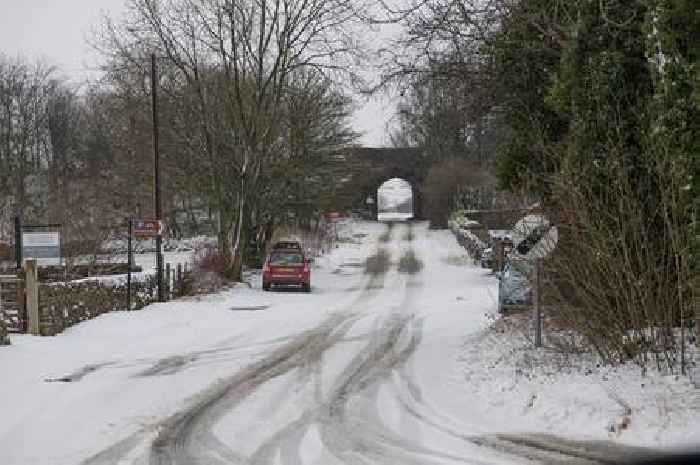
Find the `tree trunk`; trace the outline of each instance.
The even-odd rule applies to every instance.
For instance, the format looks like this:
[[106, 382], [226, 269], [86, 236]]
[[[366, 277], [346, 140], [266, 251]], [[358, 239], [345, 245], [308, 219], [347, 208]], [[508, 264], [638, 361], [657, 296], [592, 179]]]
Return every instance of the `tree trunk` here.
[[241, 192], [239, 192], [239, 196], [236, 214], [235, 228], [233, 232], [233, 246], [231, 251], [232, 259], [231, 266], [227, 272], [227, 277], [238, 281], [242, 281], [242, 270], [245, 262], [247, 233], [247, 228], [246, 201], [243, 186], [243, 180], [241, 180]]
[[230, 213], [227, 208], [220, 207], [219, 210], [218, 228], [217, 235], [218, 249], [223, 258], [227, 268], [231, 265], [231, 243], [232, 221]]

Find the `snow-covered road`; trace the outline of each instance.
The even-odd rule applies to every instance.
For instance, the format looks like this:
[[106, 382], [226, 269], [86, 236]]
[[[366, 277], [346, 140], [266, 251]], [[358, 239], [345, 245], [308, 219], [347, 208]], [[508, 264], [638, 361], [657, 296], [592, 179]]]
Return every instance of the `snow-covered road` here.
[[[583, 447], [541, 437], [509, 437], [495, 434], [508, 429], [495, 423], [464, 394], [464, 374], [458, 363], [465, 338], [485, 327], [496, 308], [494, 279], [473, 266], [448, 231], [429, 231], [425, 224], [393, 224], [364, 223], [349, 225], [342, 246], [316, 262], [312, 294], [289, 292], [263, 293], [258, 283], [213, 296], [154, 305], [140, 312], [109, 314], [79, 325], [54, 338], [14, 337], [12, 347], [0, 349], [0, 365], [5, 379], [0, 383], [0, 464], [94, 465], [111, 464], [282, 464], [295, 465], [372, 464], [445, 464], [554, 463], [570, 463], [590, 456]], [[564, 456], [555, 449], [570, 450]]]

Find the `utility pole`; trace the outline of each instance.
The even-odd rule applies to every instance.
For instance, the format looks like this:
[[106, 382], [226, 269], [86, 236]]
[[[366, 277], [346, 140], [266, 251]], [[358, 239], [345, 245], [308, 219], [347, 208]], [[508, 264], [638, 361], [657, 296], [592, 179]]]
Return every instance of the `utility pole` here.
[[[155, 219], [160, 223], [162, 219], [160, 188], [159, 144], [159, 128], [158, 123], [157, 100], [158, 75], [156, 61], [156, 56], [154, 52], [151, 55], [151, 83], [152, 103], [153, 125], [154, 172], [154, 181]], [[164, 302], [163, 281], [163, 268], [162, 245], [162, 230], [156, 237], [156, 276], [158, 291], [158, 302]]]

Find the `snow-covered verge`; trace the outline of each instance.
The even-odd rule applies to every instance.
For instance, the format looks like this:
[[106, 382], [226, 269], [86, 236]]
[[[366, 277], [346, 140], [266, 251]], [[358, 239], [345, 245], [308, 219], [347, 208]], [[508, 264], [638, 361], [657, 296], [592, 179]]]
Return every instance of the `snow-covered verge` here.
[[624, 444], [664, 448], [690, 447], [700, 444], [700, 393], [686, 376], [666, 376], [650, 370], [644, 375], [639, 367], [631, 363], [619, 366], [607, 366], [600, 364], [592, 354], [564, 354], [545, 348], [535, 349], [527, 336], [527, 320], [498, 320], [487, 329], [465, 339], [461, 360], [464, 379], [464, 395], [469, 397], [485, 416], [504, 427], [503, 432], [544, 432], [579, 439], [607, 439]]

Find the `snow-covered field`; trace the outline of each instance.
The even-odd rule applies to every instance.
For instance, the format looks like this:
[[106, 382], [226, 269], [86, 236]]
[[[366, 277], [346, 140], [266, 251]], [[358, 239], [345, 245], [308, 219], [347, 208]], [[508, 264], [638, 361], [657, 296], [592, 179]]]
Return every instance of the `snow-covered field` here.
[[[141, 281], [145, 280], [147, 276], [156, 274], [156, 254], [152, 252], [133, 254], [134, 265], [141, 267], [142, 272], [132, 272], [132, 280], [137, 281]], [[175, 251], [163, 252], [163, 259], [164, 267], [169, 263], [174, 273], [179, 263], [183, 268], [186, 266], [190, 268], [193, 266], [194, 254], [195, 252], [191, 250]], [[112, 284], [122, 284], [126, 282], [127, 278], [127, 274], [113, 274], [115, 275], [93, 276], [76, 280], [76, 282], [95, 281]], [[116, 256], [115, 258], [126, 263], [127, 259], [126, 256]]]
[[[483, 269], [474, 267], [449, 231], [429, 231], [425, 224], [344, 223], [336, 249], [315, 261], [312, 277], [313, 292], [263, 292], [256, 276], [252, 288], [243, 285], [219, 294], [152, 305], [141, 311], [110, 313], [71, 328], [53, 339], [12, 335], [12, 345], [0, 349], [0, 463], [61, 465], [130, 464], [259, 464], [330, 465], [347, 463], [390, 464], [521, 463], [551, 459], [553, 454], [501, 437], [499, 433], [551, 433], [579, 439], [608, 439], [607, 425], [620, 411], [615, 394], [637, 407], [641, 390], [657, 400], [647, 411], [633, 411], [631, 428], [611, 440], [649, 446], [692, 440], [699, 429], [697, 404], [675, 402], [679, 395], [690, 399], [694, 393], [682, 379], [650, 378], [648, 388], [629, 388], [640, 380], [633, 370], [598, 371], [592, 376], [570, 371], [548, 373], [547, 367], [534, 369], [532, 378], [522, 375], [523, 357], [515, 337], [490, 330], [496, 310], [496, 280]], [[416, 255], [414, 266], [398, 271], [410, 251]], [[367, 257], [380, 264], [368, 274], [363, 267]]]

